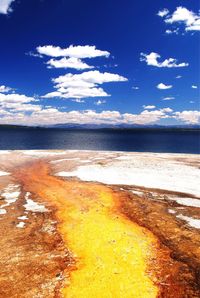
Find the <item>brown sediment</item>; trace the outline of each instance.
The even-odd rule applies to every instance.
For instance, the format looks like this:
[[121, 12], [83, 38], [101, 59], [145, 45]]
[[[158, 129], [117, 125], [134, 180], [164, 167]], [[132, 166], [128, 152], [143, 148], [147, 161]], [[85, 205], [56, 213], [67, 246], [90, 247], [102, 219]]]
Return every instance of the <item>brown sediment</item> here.
[[[62, 275], [64, 270], [68, 264], [73, 264], [72, 258], [69, 252], [64, 245], [62, 240], [56, 229], [56, 219], [54, 215], [54, 210], [43, 213], [34, 213], [30, 212], [26, 213], [23, 206], [25, 203], [23, 191], [20, 197], [14, 204], [4, 208], [8, 211], [1, 217], [0, 224], [0, 284], [0, 297], [5, 298], [20, 298], [47, 297], [49, 298], [60, 297], [59, 291], [62, 281]], [[20, 221], [18, 217], [26, 215], [28, 218], [25, 222], [25, 228], [18, 228], [17, 225]], [[4, 204], [1, 199], [0, 204]]]
[[[146, 194], [142, 197], [132, 194], [126, 190], [126, 186], [123, 186], [125, 192], [121, 192], [120, 209], [128, 218], [151, 231], [159, 239], [161, 247], [169, 248], [166, 251], [174, 261], [177, 261], [178, 267], [164, 262], [162, 264], [162, 269], [163, 273], [160, 275], [161, 281], [163, 276], [167, 277], [168, 282], [163, 285], [162, 293], [161, 297], [173, 297], [177, 291], [176, 298], [179, 293], [179, 297], [200, 297], [200, 236], [198, 230], [194, 229], [182, 224], [182, 222], [176, 219], [173, 215], [169, 214], [168, 209], [173, 206], [177, 207], [181, 206], [175, 202], [165, 200], [159, 201], [150, 197], [152, 194], [145, 189]], [[158, 195], [173, 194], [171, 195], [178, 194], [172, 192], [157, 190]], [[199, 215], [197, 208], [189, 207], [191, 214]], [[185, 195], [179, 192], [179, 197], [184, 196]], [[114, 187], [117, 193], [119, 193], [118, 188]], [[180, 211], [184, 214], [184, 210]], [[166, 284], [170, 283], [170, 287]], [[161, 252], [158, 249], [158, 254]]]
[[[134, 222], [150, 231], [156, 236], [156, 241], [152, 250], [153, 252], [147, 261], [148, 265], [146, 273], [159, 289], [157, 297], [200, 297], [198, 278], [199, 254], [199, 239], [197, 234], [182, 228], [167, 212], [164, 203], [153, 202], [149, 200], [132, 195], [127, 192], [121, 192], [115, 187], [116, 191], [109, 187], [96, 183], [92, 183], [76, 181], [71, 180], [67, 181], [50, 176], [48, 165], [42, 162], [35, 162], [37, 163], [20, 168], [16, 171], [15, 176], [23, 186], [25, 191], [30, 191], [48, 203], [50, 208], [57, 208], [57, 219], [61, 220], [60, 227], [60, 231], [63, 238], [65, 232], [70, 233], [70, 230], [66, 231], [62, 226], [63, 206], [66, 206], [66, 194], [79, 208], [82, 204], [82, 211], [85, 213], [90, 206], [90, 200], [97, 196], [99, 191], [111, 194], [116, 204], [115, 209], [116, 215], [119, 211]], [[71, 269], [65, 268], [65, 274], [70, 273]], [[67, 245], [67, 235], [66, 237], [65, 245]], [[88, 197], [88, 203], [84, 200]], [[196, 237], [192, 241], [192, 237]], [[110, 283], [113, 283], [111, 278]]]

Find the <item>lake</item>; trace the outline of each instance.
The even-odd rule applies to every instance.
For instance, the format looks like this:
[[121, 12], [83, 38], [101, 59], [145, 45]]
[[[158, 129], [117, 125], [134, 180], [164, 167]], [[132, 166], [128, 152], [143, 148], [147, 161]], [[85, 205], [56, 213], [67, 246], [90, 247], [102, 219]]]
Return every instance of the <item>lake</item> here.
[[200, 130], [159, 130], [119, 129], [84, 130], [73, 129], [41, 128], [22, 128], [0, 127], [0, 150], [17, 150], [40, 149], [56, 149], [91, 150], [125, 151], [140, 152], [155, 152], [178, 153], [187, 153], [200, 154]]

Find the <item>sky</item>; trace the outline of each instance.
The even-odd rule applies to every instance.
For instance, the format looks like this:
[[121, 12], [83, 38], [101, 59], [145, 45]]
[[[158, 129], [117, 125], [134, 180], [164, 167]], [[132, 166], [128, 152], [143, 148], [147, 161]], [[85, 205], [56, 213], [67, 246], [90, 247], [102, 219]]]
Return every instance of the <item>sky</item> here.
[[44, 125], [68, 123], [89, 124], [122, 124], [150, 125], [155, 124], [166, 125], [199, 124], [200, 120], [200, 77], [199, 73], [200, 67], [199, 55], [200, 13], [199, 0], [152, 1], [146, 0], [137, 1], [129, 0], [104, 0], [100, 1], [84, 0], [0, 0], [0, 32], [1, 36], [0, 57], [0, 124]]

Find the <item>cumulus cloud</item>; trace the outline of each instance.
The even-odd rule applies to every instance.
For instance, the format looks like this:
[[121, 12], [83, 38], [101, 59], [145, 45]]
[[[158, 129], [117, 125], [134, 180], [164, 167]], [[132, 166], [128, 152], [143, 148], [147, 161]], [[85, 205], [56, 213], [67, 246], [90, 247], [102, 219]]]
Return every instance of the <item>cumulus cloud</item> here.
[[44, 56], [38, 53], [35, 53], [31, 51], [30, 51], [26, 53], [25, 54], [32, 57], [44, 58], [42, 57]]
[[110, 96], [109, 94], [105, 92], [102, 88], [94, 88], [96, 87], [90, 88], [71, 88], [69, 87], [65, 89], [62, 89], [62, 92], [60, 91], [51, 92], [44, 95], [43, 98], [53, 98], [58, 97], [67, 99], [68, 98], [76, 98], [76, 99], [92, 97], [105, 97]]
[[162, 17], [166, 16], [169, 12], [169, 10], [165, 8], [161, 10], [156, 14], [161, 17]]
[[140, 61], [145, 61], [147, 64], [148, 65], [161, 68], [167, 67], [165, 68], [169, 68], [186, 67], [190, 64], [184, 62], [180, 63], [177, 63], [177, 59], [173, 58], [169, 58], [164, 60], [161, 62], [160, 62], [157, 60], [161, 58], [161, 55], [157, 53], [153, 52], [152, 52], [149, 54], [141, 53], [140, 56]]
[[[69, 73], [65, 75], [59, 77], [52, 80], [54, 84], [54, 90], [42, 96], [44, 98], [52, 98], [56, 97], [63, 98], [75, 98], [77, 99], [93, 97], [102, 97], [111, 96], [103, 88], [98, 86], [104, 83], [111, 82], [117, 82], [128, 81], [125, 77], [115, 74], [107, 72], [102, 73], [96, 70], [85, 72], [79, 74], [75, 74]], [[76, 46], [70, 45], [69, 47], [65, 48], [56, 47], [51, 45], [46, 46], [41, 46], [37, 47], [37, 51], [39, 55], [44, 55], [54, 57], [47, 61], [48, 68], [70, 68], [79, 70], [91, 69], [95, 67], [82, 61], [81, 59], [89, 58], [104, 57], [109, 57], [110, 53], [107, 51], [102, 51], [97, 49], [96, 46]], [[60, 59], [54, 59], [59, 57], [63, 57]]]
[[55, 97], [66, 98], [75, 98], [98, 97], [103, 97], [110, 96], [103, 89], [98, 86], [102, 84], [110, 82], [123, 82], [128, 80], [124, 77], [116, 74], [106, 72], [102, 73], [96, 70], [92, 71], [84, 72], [80, 74], [73, 74], [69, 73], [63, 76], [60, 76], [52, 80], [54, 84], [54, 88], [58, 90], [51, 92], [43, 96], [43, 98], [51, 98]]
[[179, 32], [179, 28], [175, 28], [177, 29], [168, 29], [164, 32], [167, 34], [178, 34]]
[[94, 84], [101, 84], [109, 82], [123, 82], [128, 80], [124, 77], [117, 74], [110, 73], [106, 72], [102, 73], [96, 70], [92, 71], [84, 72], [80, 74], [72, 74], [70, 73], [63, 76], [59, 76], [58, 78], [53, 79], [53, 82], [57, 84], [57, 86], [61, 87], [80, 86], [84, 86], [91, 87], [96, 85]]
[[99, 100], [93, 103], [98, 106], [106, 103], [106, 101], [104, 100]]
[[143, 108], [146, 109], [155, 109], [157, 107], [154, 105], [143, 105]]
[[180, 112], [175, 112], [175, 118], [179, 120], [183, 120], [181, 121], [191, 124], [198, 124], [200, 121], [200, 111], [184, 111]]
[[92, 123], [96, 124], [105, 123], [117, 123], [121, 118], [121, 114], [117, 111], [104, 111], [100, 113], [96, 113], [95, 111], [90, 110], [82, 111], [78, 111], [62, 112], [55, 108], [45, 108], [38, 111], [34, 111], [31, 115], [20, 113], [12, 114], [6, 114], [0, 119], [1, 123], [11, 123], [26, 124], [28, 123], [33, 125], [37, 125], [38, 123], [43, 124], [69, 123], [76, 123], [83, 124]]
[[85, 103], [85, 100], [79, 99], [80, 98], [76, 98], [71, 100], [74, 102], [79, 103]]
[[171, 96], [169, 97], [165, 97], [161, 100], [167, 101], [168, 100], [172, 100], [176, 98]]
[[30, 97], [26, 96], [27, 95], [13, 93], [9, 94], [0, 93], [0, 104], [7, 103], [25, 103], [30, 102], [35, 100], [34, 97]]
[[183, 77], [180, 75], [178, 75], [174, 78], [179, 79]]
[[88, 46], [90, 45], [80, 46], [81, 45], [76, 46], [70, 45], [69, 47], [65, 48], [61, 48], [58, 46], [47, 45], [45, 46], [38, 46], [36, 49], [39, 54], [48, 56], [53, 57], [70, 57], [83, 59], [84, 58], [94, 58], [103, 56], [105, 57], [109, 57], [110, 53], [107, 51], [103, 51], [96, 49], [96, 46]]
[[133, 86], [132, 89], [137, 90], [139, 90], [139, 87], [137, 86]]
[[191, 88], [193, 89], [197, 89], [199, 87], [196, 85], [192, 85]]
[[[41, 110], [42, 109], [40, 105], [35, 104], [36, 101], [34, 97], [29, 97], [23, 94], [9, 93], [10, 94], [0, 93], [0, 103], [1, 115], [3, 112], [3, 114], [11, 117], [15, 117], [16, 113], [22, 115], [27, 112], [37, 112]], [[9, 92], [9, 91], [10, 90], [6, 91]]]
[[[171, 119], [175, 118], [188, 123], [197, 123], [199, 116], [199, 112], [195, 111], [174, 112], [171, 108], [167, 107], [159, 110], [149, 110], [149, 106], [144, 106], [145, 110], [138, 114], [126, 113], [121, 113], [118, 111], [105, 110], [99, 113], [93, 110], [75, 111], [62, 111], [62, 108], [56, 108], [49, 106], [40, 106], [34, 98], [19, 94], [6, 94], [0, 93], [0, 123], [5, 124], [38, 125], [47, 125], [61, 123], [91, 124], [148, 124], [155, 123], [162, 119], [171, 118]], [[97, 105], [103, 103], [103, 100], [99, 100]]]
[[22, 113], [31, 112], [39, 111], [43, 108], [42, 107], [38, 105], [28, 104], [10, 103], [6, 104], [6, 103], [1, 107], [3, 108], [7, 111], [11, 112], [9, 113], [13, 113], [24, 112]]
[[[0, 113], [1, 117], [4, 117], [9, 116], [11, 113], [5, 110], [0, 108]], [[4, 119], [5, 119], [6, 118], [4, 118]], [[0, 120], [1, 121], [1, 118]], [[2, 122], [0, 122], [0, 123], [1, 123]]]
[[[39, 125], [37, 124], [44, 125], [62, 123], [74, 123], [85, 124], [89, 123], [98, 124], [146, 124], [155, 122], [163, 118], [167, 118], [171, 109], [167, 108], [153, 111], [148, 111], [149, 106], [145, 106], [145, 110], [139, 114], [120, 113], [119, 111], [114, 111], [106, 110], [98, 113], [93, 110], [77, 111], [63, 111], [62, 108], [56, 108], [49, 106], [41, 106], [35, 98], [27, 96], [23, 94], [9, 93], [11, 94], [0, 93], [0, 123], [3, 124]], [[98, 73], [94, 76], [88, 73], [83, 75], [85, 80], [93, 84], [107, 82], [115, 80], [125, 80], [120, 78], [113, 74], [105, 73]], [[62, 83], [66, 81], [62, 76], [54, 80], [58, 83]], [[96, 105], [100, 105], [106, 102], [102, 99], [95, 102]], [[78, 102], [82, 102], [82, 99], [73, 99]]]
[[91, 66], [81, 60], [81, 59], [73, 57], [69, 58], [63, 57], [65, 58], [59, 59], [61, 60], [51, 59], [47, 62], [48, 68], [70, 68], [79, 70], [88, 69], [94, 68], [94, 66]]
[[135, 114], [125, 113], [124, 116], [125, 122], [129, 124], [142, 124], [140, 125], [147, 124], [151, 124], [156, 122], [162, 119], [168, 118], [169, 117], [164, 111], [160, 110], [148, 111], [150, 110], [144, 110], [139, 114]]
[[180, 6], [176, 8], [176, 10], [171, 14], [169, 14], [169, 12], [163, 15], [162, 15], [158, 13], [159, 16], [163, 17], [166, 24], [183, 24], [184, 26], [185, 31], [200, 31], [200, 15], [199, 13], [195, 13], [192, 11], [187, 9], [187, 8]]
[[0, 3], [0, 14], [7, 14], [12, 11], [11, 6], [12, 2], [14, 2], [14, 0], [1, 0]]
[[0, 85], [0, 93], [7, 93], [13, 90], [14, 90], [14, 89], [4, 85]]
[[[47, 62], [48, 68], [70, 68], [78, 70], [89, 69], [91, 69], [95, 67], [91, 65], [89, 65], [85, 62], [82, 61], [82, 59], [90, 58], [105, 57], [109, 57], [110, 53], [107, 51], [103, 51], [96, 48], [96, 46], [85, 45], [83, 46], [77, 45], [79, 46], [70, 45], [69, 47], [63, 48], [62, 48], [58, 46], [48, 45], [44, 45], [46, 46], [38, 46], [36, 49], [37, 53], [29, 52], [29, 55], [42, 58], [43, 56], [54, 57], [48, 61]], [[61, 59], [56, 59], [54, 58], [58, 58], [61, 57]]]
[[176, 119], [184, 122], [193, 124], [198, 123], [199, 119], [199, 114], [200, 112], [196, 111], [172, 112], [171, 108], [167, 108], [159, 110], [145, 110], [138, 114], [125, 113], [123, 114], [118, 111], [108, 111], [106, 110], [98, 113], [98, 112], [90, 110], [84, 111], [76, 111], [62, 112], [55, 108], [39, 108], [38, 111], [33, 111], [32, 113], [22, 112], [20, 111], [13, 114], [9, 112], [4, 111], [0, 111], [2, 115], [0, 119], [0, 123], [3, 124], [8, 123], [13, 124], [36, 125], [47, 125], [61, 123], [91, 124], [142, 124], [140, 125], [156, 123], [162, 119]]
[[174, 110], [168, 107], [166, 108], [164, 108], [159, 111], [165, 112], [168, 113], [174, 112], [172, 111]]
[[168, 89], [170, 89], [174, 86], [170, 85], [166, 85], [163, 83], [159, 83], [156, 87], [159, 89], [163, 90]]
[[106, 110], [98, 113], [98, 112], [92, 110], [80, 111], [76, 111], [62, 112], [55, 108], [45, 108], [41, 109], [38, 109], [38, 111], [33, 111], [30, 115], [30, 113], [20, 111], [13, 114], [8, 112], [3, 115], [0, 120], [0, 123], [24, 124], [35, 125], [53, 124], [62, 123], [97, 124], [148, 124], [153, 123], [159, 120], [164, 118], [168, 118], [167, 112], [160, 110], [151, 111], [145, 110], [139, 114], [134, 114], [126, 113], [122, 114], [118, 111], [112, 111]]

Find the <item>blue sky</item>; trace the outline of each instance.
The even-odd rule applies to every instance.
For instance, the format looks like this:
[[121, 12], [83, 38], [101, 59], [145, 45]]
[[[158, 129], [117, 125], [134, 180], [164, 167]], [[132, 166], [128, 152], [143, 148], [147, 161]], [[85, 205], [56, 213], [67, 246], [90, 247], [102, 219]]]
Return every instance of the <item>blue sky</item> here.
[[197, 124], [199, 120], [199, 41], [200, 21], [198, 1], [150, 1], [146, 0], [140, 1], [127, 0], [123, 1], [103, 0], [99, 3], [91, 0], [84, 1], [80, 0], [0, 0], [0, 26], [1, 30], [0, 67], [0, 123], [27, 124], [84, 123], [117, 123], [138, 124]]

